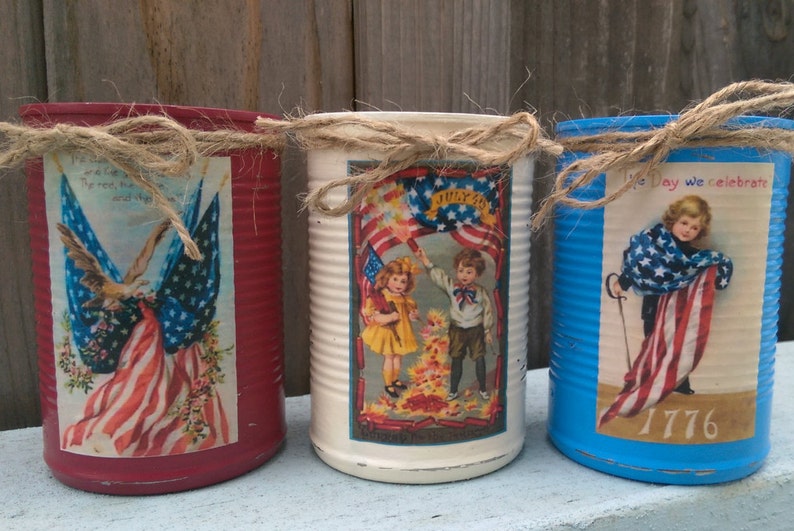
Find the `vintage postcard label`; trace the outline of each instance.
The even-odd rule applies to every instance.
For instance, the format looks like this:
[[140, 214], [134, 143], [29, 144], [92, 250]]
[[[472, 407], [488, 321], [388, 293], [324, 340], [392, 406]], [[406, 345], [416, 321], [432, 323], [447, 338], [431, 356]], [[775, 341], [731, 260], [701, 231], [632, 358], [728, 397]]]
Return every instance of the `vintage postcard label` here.
[[[774, 173], [773, 163], [744, 163], [677, 162], [664, 164], [622, 197], [605, 207], [601, 312], [597, 409], [594, 420], [598, 433], [634, 440], [682, 444], [698, 444], [735, 441], [754, 437], [763, 297], [767, 264], [767, 240]], [[631, 178], [632, 171], [608, 173], [606, 195]]]
[[[375, 187], [351, 216], [352, 311], [351, 372], [351, 437], [356, 440], [399, 445], [443, 444], [488, 437], [505, 431], [507, 306], [509, 226], [511, 185], [509, 167], [480, 168], [466, 163], [419, 164], [392, 176]], [[350, 162], [348, 171], [353, 175], [368, 170], [372, 162]]]
[[76, 153], [53, 153], [44, 158], [45, 188], [50, 246], [50, 267], [58, 411], [61, 448], [65, 451], [103, 457], [127, 457], [173, 455], [223, 446], [238, 441], [235, 358], [234, 283], [231, 206], [230, 160], [226, 158], [201, 159], [191, 170], [189, 179], [160, 179], [157, 184], [181, 216], [203, 256], [198, 262], [189, 258], [171, 225], [152, 204], [152, 198], [123, 173], [106, 162]]

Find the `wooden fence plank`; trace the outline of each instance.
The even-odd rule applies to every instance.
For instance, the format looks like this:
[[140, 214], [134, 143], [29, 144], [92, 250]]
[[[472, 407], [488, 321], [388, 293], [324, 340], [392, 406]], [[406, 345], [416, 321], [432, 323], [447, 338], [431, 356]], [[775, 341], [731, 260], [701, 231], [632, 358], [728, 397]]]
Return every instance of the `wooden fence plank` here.
[[509, 94], [506, 85], [508, 80], [505, 75], [510, 54], [509, 32], [502, 31], [508, 24], [509, 3], [478, 0], [446, 0], [427, 2], [420, 0], [393, 2], [386, 0], [359, 0], [354, 2], [356, 62], [356, 96], [359, 102], [358, 110], [381, 110], [508, 113]]
[[[550, 134], [557, 120], [625, 113], [674, 112], [732, 81], [751, 78], [788, 79], [794, 72], [794, 0], [712, 0], [547, 1], [501, 0], [238, 0], [106, 2], [99, 0], [0, 0], [0, 69], [8, 74], [0, 78], [0, 118], [13, 119], [21, 97], [66, 101], [132, 101], [245, 109], [273, 113], [307, 110], [369, 109], [507, 114], [522, 109], [535, 109]], [[0, 418], [0, 429], [38, 423], [29, 256], [21, 172], [0, 178]], [[288, 395], [308, 392], [308, 320], [306, 216], [300, 213], [296, 195], [306, 187], [304, 156], [290, 148], [283, 157], [283, 190], [286, 381]], [[530, 367], [547, 363], [551, 304], [547, 295], [551, 282], [551, 230], [533, 234], [531, 292]], [[794, 245], [787, 239], [781, 305], [781, 339], [794, 339]], [[540, 162], [535, 181], [535, 204], [548, 192], [553, 172], [552, 161]]]
[[[40, 423], [37, 377], [30, 248], [27, 222], [25, 176], [21, 171], [0, 172], [0, 430], [16, 427], [34, 426]], [[0, 0], [0, 72], [0, 121], [18, 121], [17, 110], [19, 105], [46, 98], [46, 83], [43, 56], [43, 40], [41, 26], [41, 5], [39, 1], [21, 2], [10, 0]]]
[[[551, 136], [556, 122], [576, 118], [614, 115], [633, 111], [638, 113], [665, 112], [680, 106], [683, 99], [677, 86], [677, 68], [672, 68], [679, 38], [681, 15], [681, 1], [621, 2], [575, 0], [563, 2], [514, 2], [510, 28], [515, 45], [510, 73], [515, 100], [527, 108], [534, 109]], [[530, 367], [548, 364], [552, 303], [548, 295], [552, 280], [552, 254], [553, 247], [551, 225], [547, 225], [533, 236], [530, 285], [530, 341], [528, 347]], [[535, 179], [535, 207], [549, 193], [553, 179], [553, 162], [541, 161]]]
[[[47, 57], [51, 92], [59, 101], [71, 99], [87, 100], [158, 101], [164, 103], [255, 110], [279, 114], [299, 107], [304, 110], [332, 110], [349, 106], [353, 100], [351, 14], [350, 0], [301, 1], [279, 0], [275, 1], [193, 2], [142, 0], [138, 3], [113, 4], [101, 1], [65, 2], [46, 0]], [[305, 190], [306, 177], [301, 154], [289, 150], [284, 157], [282, 186], [283, 190], [285, 315], [290, 316], [285, 325], [286, 377], [288, 395], [308, 393], [308, 330], [306, 280], [306, 217], [298, 214], [297, 194]]]

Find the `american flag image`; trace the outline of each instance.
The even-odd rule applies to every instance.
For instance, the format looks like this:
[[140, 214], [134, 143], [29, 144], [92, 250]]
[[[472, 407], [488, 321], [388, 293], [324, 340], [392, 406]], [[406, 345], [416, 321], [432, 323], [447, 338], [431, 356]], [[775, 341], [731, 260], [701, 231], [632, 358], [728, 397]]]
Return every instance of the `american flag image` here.
[[[69, 302], [72, 339], [80, 352], [81, 359], [95, 372], [109, 373], [87, 397], [80, 417], [65, 428], [62, 435], [62, 448], [73, 451], [125, 456], [152, 456], [177, 454], [231, 443], [228, 417], [214, 386], [219, 368], [212, 356], [208, 356], [205, 335], [215, 317], [221, 272], [219, 234], [220, 200], [217, 192], [199, 218], [202, 190], [201, 183], [195, 190], [183, 215], [184, 222], [202, 255], [200, 260], [188, 259], [180, 239], [174, 237], [161, 270], [161, 281], [155, 292], [145, 297], [129, 297], [120, 308], [89, 311], [81, 305], [93, 295], [80, 281], [84, 273], [67, 255], [65, 277]], [[64, 177], [61, 188], [62, 219], [96, 258], [104, 273], [115, 280], [122, 277], [103, 249]], [[94, 361], [97, 349], [104, 349], [113, 363], [99, 364]]]
[[639, 354], [624, 378], [624, 387], [611, 406], [602, 413], [599, 420], [599, 427], [617, 416], [632, 417], [664, 400], [697, 366], [703, 355], [709, 336], [715, 289], [716, 266], [712, 266], [698, 276], [694, 283], [679, 290], [660, 296], [653, 332], [645, 338]]
[[385, 265], [382, 260], [371, 244], [367, 244], [363, 263], [359, 276], [359, 288], [361, 295], [361, 313], [366, 323], [368, 320], [363, 311], [368, 298], [374, 301], [379, 310], [388, 311], [389, 309], [388, 304], [380, 291], [375, 289], [376, 279], [377, 275]]
[[[376, 187], [359, 208], [361, 223], [361, 241], [369, 243], [380, 257], [392, 247], [401, 243], [411, 244], [413, 240], [425, 235], [436, 233], [448, 233], [459, 245], [487, 252], [497, 263], [502, 252], [504, 237], [501, 212], [503, 198], [504, 168], [496, 167], [475, 170], [466, 168], [417, 166], [394, 174], [388, 181]], [[434, 205], [434, 199], [444, 192], [449, 192], [449, 199]], [[456, 191], [462, 191], [460, 195], [477, 201], [457, 201], [454, 195]]]
[[382, 260], [375, 250], [372, 245], [368, 244], [367, 247], [367, 255], [362, 270], [364, 279], [374, 286], [378, 272], [382, 269], [384, 264]]
[[[487, 216], [500, 211], [502, 197], [500, 185], [503, 180], [504, 168], [492, 167], [468, 172], [462, 169], [452, 168], [440, 168], [415, 177], [405, 182], [406, 193], [411, 212], [421, 226], [433, 231], [448, 233], [462, 246], [481, 250], [492, 256], [495, 262], [499, 262], [504, 236], [500, 215], [490, 220]], [[461, 190], [481, 200], [478, 204], [463, 202], [451, 201], [436, 208], [433, 204], [433, 198], [446, 191], [452, 192]]]
[[599, 414], [598, 427], [619, 416], [632, 417], [662, 401], [697, 367], [706, 348], [711, 328], [711, 318], [716, 290], [727, 287], [733, 271], [732, 260], [717, 251], [701, 250], [688, 254], [684, 252], [668, 230], [659, 224], [633, 236], [624, 255], [622, 275], [630, 279], [635, 292], [642, 295], [659, 295], [653, 329], [644, 339], [639, 353], [624, 377], [624, 387], [611, 405]]
[[[82, 362], [95, 373], [102, 374], [113, 372], [117, 367], [123, 347], [132, 333], [132, 329], [141, 319], [141, 313], [136, 304], [122, 301], [122, 307], [112, 312], [102, 307], [88, 306], [87, 303], [94, 298], [94, 293], [80, 282], [85, 272], [77, 266], [74, 260], [65, 256], [65, 276], [66, 294], [73, 340]], [[73, 231], [87, 249], [95, 258], [105, 273], [116, 282], [122, 282], [122, 276], [98, 239], [76, 197], [65, 175], [62, 175], [60, 184], [61, 218], [62, 222]]]
[[634, 291], [641, 295], [656, 295], [673, 292], [692, 283], [701, 272], [712, 265], [717, 266], [715, 281], [717, 289], [723, 289], [727, 287], [733, 272], [733, 265], [731, 259], [716, 250], [700, 250], [688, 255], [676, 241], [672, 233], [660, 223], [634, 235], [630, 239], [629, 246], [624, 253], [622, 274], [630, 278]]
[[199, 380], [206, 367], [199, 343], [168, 356], [164, 353], [162, 331], [153, 310], [142, 303], [142, 320], [135, 327], [129, 341], [124, 346], [121, 356], [123, 363], [109, 379], [89, 396], [83, 410], [83, 417], [65, 429], [61, 446], [66, 449], [76, 446], [89, 445], [92, 450], [101, 454], [131, 457], [170, 455], [210, 448], [230, 442], [229, 424], [219, 396], [204, 404], [202, 413], [208, 428], [207, 436], [197, 440], [184, 434], [183, 421], [173, 407], [189, 395], [192, 383]]

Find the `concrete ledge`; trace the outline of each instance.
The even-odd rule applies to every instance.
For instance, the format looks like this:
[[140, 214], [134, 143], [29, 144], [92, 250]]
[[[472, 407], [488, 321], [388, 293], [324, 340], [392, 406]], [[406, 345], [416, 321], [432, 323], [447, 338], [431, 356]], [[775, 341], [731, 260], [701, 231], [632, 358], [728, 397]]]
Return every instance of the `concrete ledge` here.
[[783, 343], [778, 347], [772, 420], [771, 453], [760, 471], [746, 479], [722, 485], [689, 487], [652, 485], [614, 477], [585, 468], [562, 456], [548, 441], [544, 430], [547, 411], [547, 369], [532, 371], [527, 376], [527, 434], [524, 450], [512, 464], [489, 475], [464, 482], [418, 486], [375, 483], [342, 474], [322, 463], [314, 454], [308, 438], [310, 396], [289, 398], [286, 405], [288, 432], [286, 445], [274, 458], [255, 471], [225, 483], [183, 493], [146, 497], [117, 497], [87, 493], [66, 487], [53, 478], [42, 459], [41, 428], [0, 432], [0, 528], [8, 530], [62, 528], [99, 529], [352, 529], [569, 529], [701, 529], [791, 528], [794, 500], [794, 415], [789, 410], [794, 402], [794, 343]]

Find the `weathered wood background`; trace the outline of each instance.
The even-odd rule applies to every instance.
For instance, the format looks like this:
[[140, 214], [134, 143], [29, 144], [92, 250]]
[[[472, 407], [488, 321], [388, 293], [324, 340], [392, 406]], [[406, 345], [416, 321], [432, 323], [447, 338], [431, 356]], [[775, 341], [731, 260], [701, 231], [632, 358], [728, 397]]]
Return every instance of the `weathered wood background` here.
[[[0, 120], [15, 120], [18, 105], [39, 101], [112, 101], [193, 105], [251, 110], [279, 114], [292, 111], [385, 110], [508, 113], [529, 109], [535, 111], [549, 131], [561, 119], [628, 113], [675, 112], [731, 82], [749, 78], [792, 79], [794, 65], [794, 0], [527, 0], [150, 0], [108, 2], [103, 0], [0, 0]], [[0, 430], [39, 424], [32, 289], [24, 177], [21, 171], [0, 174]], [[309, 392], [305, 215], [299, 214], [296, 197], [305, 187], [304, 159], [292, 149], [283, 158], [284, 286], [286, 381], [289, 396]], [[550, 233], [544, 230], [533, 237], [530, 366], [546, 365], [549, 341]], [[788, 244], [782, 296], [780, 339], [794, 339], [794, 246]], [[535, 197], [548, 192], [552, 165], [539, 163]]]

